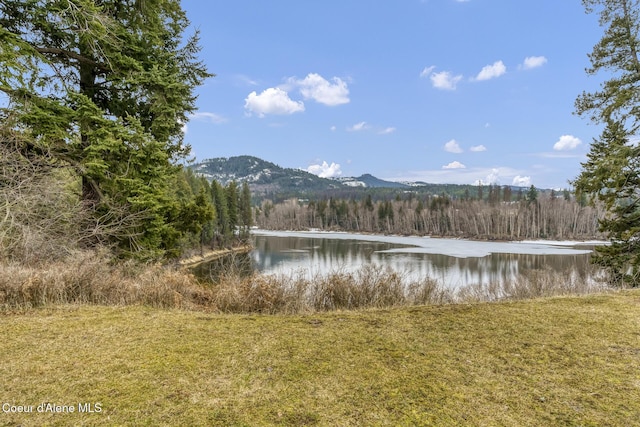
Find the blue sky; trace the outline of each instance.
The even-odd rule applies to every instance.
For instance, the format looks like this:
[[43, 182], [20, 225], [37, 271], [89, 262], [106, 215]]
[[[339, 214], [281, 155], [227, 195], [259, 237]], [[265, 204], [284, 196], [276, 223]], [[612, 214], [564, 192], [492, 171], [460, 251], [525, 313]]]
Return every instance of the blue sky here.
[[311, 1], [289, 0], [236, 0], [232, 2], [182, 1], [194, 28], [201, 30], [202, 59], [216, 76], [198, 89], [198, 111], [185, 126], [187, 143], [191, 144], [196, 160], [250, 154], [286, 167], [305, 169], [322, 176], [357, 176], [367, 172], [384, 179], [469, 184], [480, 182], [567, 189], [568, 181], [576, 177], [593, 138], [599, 136], [600, 128], [573, 114], [576, 95], [597, 89], [604, 76], [587, 76], [588, 54], [603, 34], [595, 15], [586, 15], [579, 0], [340, 0]]

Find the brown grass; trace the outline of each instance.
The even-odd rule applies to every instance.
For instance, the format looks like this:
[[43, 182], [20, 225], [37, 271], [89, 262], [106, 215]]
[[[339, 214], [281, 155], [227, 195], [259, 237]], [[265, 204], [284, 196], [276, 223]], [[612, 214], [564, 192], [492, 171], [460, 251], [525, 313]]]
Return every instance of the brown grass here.
[[54, 262], [37, 266], [26, 266], [15, 263], [0, 263], [0, 307], [7, 309], [42, 307], [50, 305], [67, 304], [127, 305], [140, 304], [168, 308], [195, 308], [199, 301], [206, 300], [206, 292], [197, 282], [193, 276], [183, 272], [164, 268], [158, 265], [138, 266], [131, 264], [112, 264], [105, 255], [88, 252], [78, 252], [74, 257], [62, 262]]
[[602, 284], [585, 280], [579, 277], [545, 271], [535, 272], [508, 283], [470, 286], [455, 290], [443, 287], [433, 279], [414, 280], [390, 269], [372, 265], [364, 267], [356, 272], [338, 271], [309, 278], [303, 273], [287, 275], [266, 275], [254, 274], [243, 276], [233, 269], [222, 273], [213, 285], [202, 283], [189, 272], [159, 265], [139, 265], [131, 263], [112, 263], [105, 253], [78, 252], [64, 262], [55, 262], [31, 267], [13, 263], [0, 263], [0, 308], [5, 310], [24, 309], [63, 304], [124, 305], [146, 305], [154, 307], [237, 313], [287, 314], [452, 303], [526, 299], [549, 296], [584, 294], [605, 289]]
[[549, 269], [535, 270], [522, 274], [514, 280], [503, 283], [492, 283], [485, 285], [471, 285], [459, 289], [456, 294], [455, 299], [460, 302], [482, 302], [504, 300], [520, 300], [545, 297], [572, 295], [581, 295], [605, 291], [609, 288], [598, 274], [595, 267], [589, 267], [589, 271], [579, 275], [574, 272], [557, 272]]

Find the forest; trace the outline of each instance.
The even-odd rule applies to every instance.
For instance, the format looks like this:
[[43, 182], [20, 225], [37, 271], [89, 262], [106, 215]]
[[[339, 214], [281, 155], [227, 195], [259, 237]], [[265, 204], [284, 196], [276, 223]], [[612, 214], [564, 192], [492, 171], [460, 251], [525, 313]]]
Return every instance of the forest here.
[[369, 195], [362, 200], [329, 198], [314, 200], [291, 199], [283, 203], [264, 201], [254, 214], [256, 223], [260, 228], [299, 230], [303, 229], [338, 230], [356, 232], [413, 235], [424, 235], [496, 240], [547, 239], [571, 239], [580, 240], [601, 238], [598, 220], [603, 211], [595, 205], [590, 205], [566, 191], [561, 193], [553, 191], [541, 195], [533, 186], [525, 193], [512, 194], [511, 187], [489, 186], [484, 189], [486, 196], [482, 198], [483, 190], [479, 188], [480, 198], [453, 198], [446, 194], [432, 196], [408, 192], [402, 196], [398, 194], [395, 198], [376, 200]]

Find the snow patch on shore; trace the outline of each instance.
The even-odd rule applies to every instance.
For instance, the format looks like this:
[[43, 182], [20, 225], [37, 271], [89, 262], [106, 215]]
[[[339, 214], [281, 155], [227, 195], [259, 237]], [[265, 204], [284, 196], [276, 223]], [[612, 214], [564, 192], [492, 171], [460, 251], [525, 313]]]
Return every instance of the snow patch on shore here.
[[539, 240], [533, 241], [501, 242], [479, 241], [460, 239], [407, 236], [401, 236], [319, 231], [286, 231], [252, 230], [252, 234], [280, 237], [329, 238], [327, 239], [358, 240], [404, 245], [407, 247], [390, 249], [382, 252], [387, 253], [417, 253], [440, 254], [460, 258], [485, 257], [495, 253], [529, 254], [536, 255], [575, 255], [591, 253], [592, 249], [576, 248], [574, 246], [587, 245], [597, 245], [607, 243], [600, 241], [553, 241]]

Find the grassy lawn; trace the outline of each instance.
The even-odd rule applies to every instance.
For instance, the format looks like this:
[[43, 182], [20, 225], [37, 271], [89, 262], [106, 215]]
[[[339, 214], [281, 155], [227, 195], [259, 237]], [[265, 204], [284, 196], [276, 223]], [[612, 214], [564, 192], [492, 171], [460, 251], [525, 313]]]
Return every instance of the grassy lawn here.
[[[15, 314], [0, 314], [2, 341], [0, 345], [0, 425], [284, 425], [339, 425], [616, 426], [640, 425], [640, 291], [625, 291], [613, 294], [554, 298], [506, 303], [436, 306], [290, 316], [224, 315], [143, 307], [64, 306]], [[50, 403], [75, 412], [37, 412], [41, 403]], [[32, 407], [34, 413], [16, 413], [17, 405]]]

